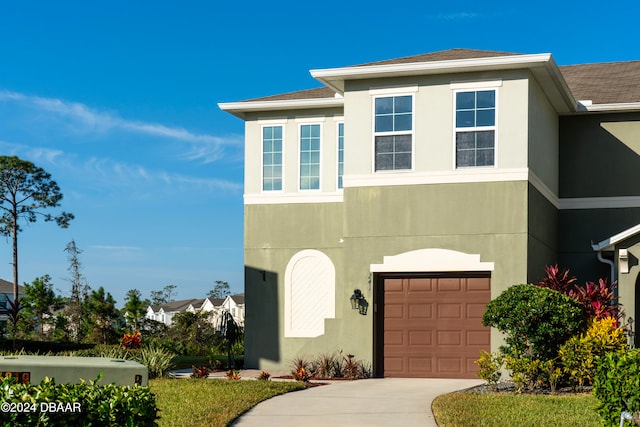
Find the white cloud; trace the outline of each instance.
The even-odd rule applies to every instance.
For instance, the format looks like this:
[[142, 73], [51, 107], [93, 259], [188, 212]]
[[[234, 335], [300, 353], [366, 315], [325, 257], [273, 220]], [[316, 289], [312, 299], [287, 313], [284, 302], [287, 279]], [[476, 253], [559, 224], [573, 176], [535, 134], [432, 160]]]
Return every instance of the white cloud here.
[[15, 102], [23, 106], [43, 112], [48, 112], [69, 119], [75, 132], [96, 133], [102, 133], [112, 131], [122, 131], [181, 141], [190, 145], [186, 153], [182, 156], [185, 160], [200, 161], [206, 164], [222, 158], [224, 146], [238, 146], [238, 138], [234, 136], [226, 138], [207, 134], [195, 133], [180, 127], [171, 127], [156, 123], [149, 123], [124, 119], [113, 113], [95, 110], [81, 103], [65, 101], [60, 99], [32, 96], [14, 92], [0, 90], [0, 102], [4, 101]]

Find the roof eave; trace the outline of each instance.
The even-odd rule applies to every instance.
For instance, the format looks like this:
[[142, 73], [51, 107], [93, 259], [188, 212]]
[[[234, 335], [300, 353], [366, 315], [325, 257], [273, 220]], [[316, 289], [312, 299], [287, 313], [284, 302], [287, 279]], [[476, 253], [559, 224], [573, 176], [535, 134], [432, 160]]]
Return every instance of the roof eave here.
[[343, 95], [345, 88], [345, 81], [374, 78], [395, 77], [471, 72], [494, 71], [517, 69], [530, 69], [548, 94], [558, 112], [570, 112], [576, 110], [577, 104], [551, 54], [546, 53], [542, 54], [519, 55], [479, 58], [394, 64], [375, 65], [311, 70], [311, 75], [322, 83]]
[[290, 100], [260, 101], [251, 101], [224, 103], [219, 103], [218, 106], [221, 110], [228, 112], [242, 119], [246, 119], [246, 113], [252, 112], [285, 110], [292, 109], [305, 109], [320, 108], [343, 107], [345, 100], [341, 97], [333, 98], [302, 99]]
[[616, 245], [621, 242], [639, 233], [640, 233], [640, 224], [638, 224], [613, 236], [598, 243], [592, 245], [592, 249], [597, 252], [604, 251], [610, 251], [614, 250]]
[[640, 111], [640, 102], [631, 102], [629, 103], [617, 103], [595, 104], [588, 105], [580, 104], [580, 111], [595, 112], [635, 112]]

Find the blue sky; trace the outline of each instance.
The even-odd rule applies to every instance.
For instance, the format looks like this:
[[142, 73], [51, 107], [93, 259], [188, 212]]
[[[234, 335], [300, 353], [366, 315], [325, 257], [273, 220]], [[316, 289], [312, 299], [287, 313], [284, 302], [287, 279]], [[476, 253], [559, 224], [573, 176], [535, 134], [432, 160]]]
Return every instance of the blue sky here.
[[[26, 226], [20, 237], [20, 282], [25, 282], [48, 273], [63, 295], [70, 291], [66, 245], [73, 238], [82, 251], [83, 273], [92, 289], [103, 285], [122, 306], [126, 291], [137, 287], [145, 297], [171, 283], [177, 286], [177, 299], [203, 297], [216, 280], [227, 280], [235, 293], [243, 291], [243, 121], [217, 109], [217, 104], [320, 86], [309, 74], [310, 69], [337, 67], [458, 47], [525, 53], [552, 53], [559, 65], [640, 59], [636, 32], [639, 7], [633, 2], [618, 2], [616, 8], [602, 8], [602, 2], [517, 2], [331, 1], [320, 2], [280, 1], [265, 2], [175, 1], [27, 1], [0, 3], [0, 153], [29, 160], [49, 171], [65, 193], [61, 208], [77, 216], [68, 230], [40, 222]], [[12, 280], [10, 241], [0, 240], [0, 278]]]

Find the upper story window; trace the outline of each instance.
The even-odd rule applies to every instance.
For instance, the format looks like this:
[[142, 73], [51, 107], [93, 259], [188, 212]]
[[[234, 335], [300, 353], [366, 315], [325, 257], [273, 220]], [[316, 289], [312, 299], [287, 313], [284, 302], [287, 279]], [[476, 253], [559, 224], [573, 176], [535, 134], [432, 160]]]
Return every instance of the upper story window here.
[[343, 189], [344, 162], [344, 123], [338, 123], [338, 189]]
[[300, 126], [300, 179], [299, 186], [300, 190], [320, 190], [320, 156], [321, 126], [318, 124], [304, 124]]
[[263, 158], [263, 162], [262, 173], [263, 171], [262, 187], [263, 191], [278, 191], [282, 190], [282, 174], [283, 170], [282, 166], [283, 156], [283, 130], [282, 126], [264, 126], [262, 134]]
[[455, 136], [456, 144], [456, 167], [494, 166], [495, 162], [496, 99], [496, 90], [481, 90], [479, 91], [460, 91], [455, 93], [456, 112], [455, 116], [456, 126]]
[[413, 96], [408, 95], [375, 98], [375, 115], [374, 124], [375, 146], [375, 171], [396, 170], [407, 170], [412, 168], [413, 124]]

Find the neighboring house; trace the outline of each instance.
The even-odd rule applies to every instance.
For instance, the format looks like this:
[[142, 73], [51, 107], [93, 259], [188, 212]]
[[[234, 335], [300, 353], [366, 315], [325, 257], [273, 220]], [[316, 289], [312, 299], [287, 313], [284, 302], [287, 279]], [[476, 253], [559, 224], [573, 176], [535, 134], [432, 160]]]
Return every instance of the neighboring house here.
[[207, 312], [211, 313], [211, 321], [214, 325], [218, 325], [222, 311], [226, 309], [232, 314], [234, 318], [239, 324], [243, 325], [244, 321], [244, 294], [227, 296], [225, 299], [212, 298], [198, 299], [190, 299], [170, 302], [165, 304], [148, 306], [145, 316], [145, 318], [157, 321], [169, 326], [173, 323], [173, 316], [178, 313], [187, 312]]
[[361, 65], [310, 71], [324, 87], [238, 102], [222, 103], [219, 108], [245, 120], [245, 289], [247, 304], [245, 347], [245, 366], [263, 369], [287, 368], [294, 357], [342, 350], [371, 363], [376, 376], [474, 377], [480, 349], [496, 350], [501, 343], [500, 334], [480, 325], [486, 303], [512, 285], [539, 281], [546, 265], [560, 263], [583, 281], [606, 277], [620, 282], [620, 297], [628, 316], [635, 318], [639, 280], [640, 224], [640, 61], [558, 67], [551, 54], [521, 54], [461, 49], [443, 51]]
[[232, 316], [237, 324], [243, 327], [244, 325], [244, 313], [245, 311], [244, 294], [237, 294], [235, 295], [230, 295], [225, 298], [220, 306], [224, 310], [228, 311]]
[[[10, 307], [9, 301], [13, 301], [13, 283], [0, 279], [0, 331], [7, 331], [8, 311]], [[18, 298], [24, 296], [24, 286], [18, 285]]]

